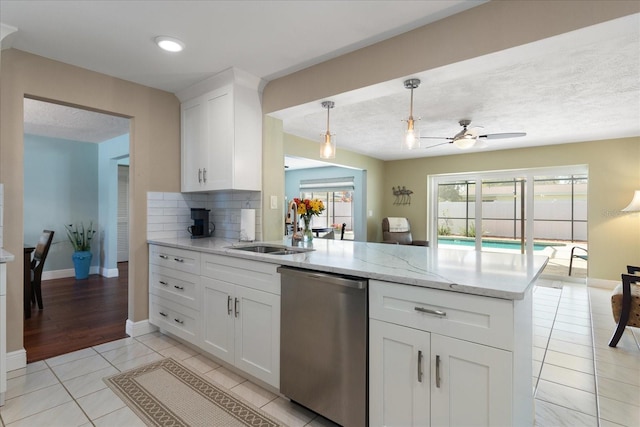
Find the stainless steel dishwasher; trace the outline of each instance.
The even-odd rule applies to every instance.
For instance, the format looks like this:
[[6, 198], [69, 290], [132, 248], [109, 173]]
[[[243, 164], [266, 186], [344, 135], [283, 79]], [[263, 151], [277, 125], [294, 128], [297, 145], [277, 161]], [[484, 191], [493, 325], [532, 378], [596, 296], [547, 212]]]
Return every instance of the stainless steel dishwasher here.
[[279, 267], [281, 278], [281, 311], [280, 392], [292, 400], [343, 426], [366, 426], [368, 417], [368, 352], [368, 314], [367, 291], [368, 283], [366, 279], [322, 273], [287, 267]]

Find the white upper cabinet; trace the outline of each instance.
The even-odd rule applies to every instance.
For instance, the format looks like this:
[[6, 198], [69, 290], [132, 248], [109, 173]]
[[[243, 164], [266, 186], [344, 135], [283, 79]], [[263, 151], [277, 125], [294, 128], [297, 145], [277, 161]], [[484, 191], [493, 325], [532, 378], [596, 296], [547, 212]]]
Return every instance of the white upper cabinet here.
[[182, 192], [191, 192], [235, 189], [261, 191], [262, 159], [262, 115], [260, 97], [260, 80], [235, 69], [230, 69], [185, 90], [177, 94], [181, 101], [181, 173], [182, 177], [181, 188]]

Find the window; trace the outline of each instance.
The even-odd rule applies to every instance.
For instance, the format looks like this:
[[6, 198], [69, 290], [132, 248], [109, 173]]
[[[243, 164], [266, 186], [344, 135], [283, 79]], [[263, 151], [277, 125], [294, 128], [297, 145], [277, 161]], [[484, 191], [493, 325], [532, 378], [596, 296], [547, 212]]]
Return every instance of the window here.
[[325, 210], [321, 215], [312, 217], [311, 227], [340, 228], [343, 223], [346, 224], [345, 233], [345, 239], [353, 239], [353, 230], [354, 206], [353, 202], [354, 192], [354, 177], [344, 177], [342, 178], [321, 179], [313, 180], [302, 180], [300, 183], [300, 198], [305, 199], [311, 199], [316, 198], [322, 200], [325, 206]]

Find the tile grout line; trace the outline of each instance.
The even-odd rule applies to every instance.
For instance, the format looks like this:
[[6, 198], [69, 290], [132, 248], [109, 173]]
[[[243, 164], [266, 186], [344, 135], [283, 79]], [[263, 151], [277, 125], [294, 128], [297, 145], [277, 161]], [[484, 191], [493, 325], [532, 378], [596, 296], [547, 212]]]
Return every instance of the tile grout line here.
[[593, 318], [593, 304], [591, 296], [591, 293], [587, 287], [587, 297], [589, 305], [589, 319], [591, 327], [592, 349], [593, 362], [594, 376], [595, 396], [596, 410], [596, 418], [597, 426], [600, 427], [601, 423], [600, 412], [600, 397], [598, 391], [598, 375], [596, 359], [596, 339], [594, 331]]

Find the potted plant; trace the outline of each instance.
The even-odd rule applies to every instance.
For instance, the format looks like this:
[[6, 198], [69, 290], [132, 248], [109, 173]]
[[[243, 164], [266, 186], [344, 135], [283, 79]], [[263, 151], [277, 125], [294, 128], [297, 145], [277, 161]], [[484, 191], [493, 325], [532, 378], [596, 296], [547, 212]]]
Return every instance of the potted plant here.
[[91, 242], [95, 232], [92, 221], [86, 229], [82, 221], [79, 226], [73, 224], [65, 225], [68, 237], [74, 249], [74, 252], [72, 258], [74, 265], [76, 279], [84, 279], [88, 278], [92, 258], [91, 247]]

